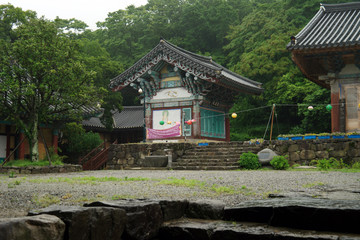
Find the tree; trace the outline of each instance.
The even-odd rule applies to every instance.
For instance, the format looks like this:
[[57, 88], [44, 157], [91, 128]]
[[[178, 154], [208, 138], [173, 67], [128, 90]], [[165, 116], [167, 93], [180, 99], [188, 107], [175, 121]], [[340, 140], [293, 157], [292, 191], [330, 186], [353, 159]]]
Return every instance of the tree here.
[[87, 71], [77, 57], [78, 53], [76, 42], [63, 34], [54, 23], [43, 19], [32, 19], [13, 30], [15, 37], [12, 43], [2, 41], [0, 45], [0, 108], [2, 115], [22, 129], [29, 143], [31, 160], [36, 162], [39, 158], [38, 147], [38, 132], [39, 124], [53, 124], [60, 120], [79, 119], [82, 115], [85, 107], [93, 107], [99, 103], [101, 90], [94, 87], [93, 82], [94, 72]]

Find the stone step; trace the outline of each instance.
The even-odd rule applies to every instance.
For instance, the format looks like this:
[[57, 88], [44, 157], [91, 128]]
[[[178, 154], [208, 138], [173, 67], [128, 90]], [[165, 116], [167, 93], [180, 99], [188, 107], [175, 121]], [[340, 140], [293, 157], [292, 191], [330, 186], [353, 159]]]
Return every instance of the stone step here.
[[189, 167], [190, 166], [209, 167], [208, 166], [224, 167], [231, 166], [237, 166], [238, 169], [239, 167], [239, 165], [235, 163], [213, 163], [209, 162], [211, 163], [203, 162], [205, 163], [184, 163], [176, 164], [172, 164], [172, 167], [185, 166]]
[[203, 166], [196, 165], [194, 166], [186, 166], [180, 165], [182, 166], [172, 166], [171, 169], [176, 170], [222, 170], [235, 170], [240, 168], [237, 166]]
[[183, 156], [179, 159], [188, 160], [203, 160], [201, 159], [208, 160], [206, 159], [213, 160], [232, 159], [240, 160], [240, 155], [190, 155], [186, 155], [184, 156]]
[[243, 222], [229, 222], [218, 220], [205, 220], [184, 218], [166, 222], [163, 224], [159, 231], [159, 240], [172, 239], [172, 240], [189, 239], [218, 240], [237, 239], [274, 240], [286, 239], [297, 240], [311, 239], [316, 240], [359, 239], [354, 234], [344, 234], [333, 232], [316, 232], [308, 230], [301, 230], [289, 228], [269, 226], [266, 224]]

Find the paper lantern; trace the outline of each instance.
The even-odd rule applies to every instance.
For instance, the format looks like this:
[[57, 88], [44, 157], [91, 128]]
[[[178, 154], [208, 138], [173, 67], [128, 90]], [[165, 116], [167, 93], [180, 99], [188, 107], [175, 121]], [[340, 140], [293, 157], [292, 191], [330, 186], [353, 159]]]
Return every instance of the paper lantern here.
[[237, 119], [237, 114], [236, 113], [232, 113], [231, 117], [235, 119], [236, 117]]
[[313, 106], [309, 106], [308, 109], [308, 110], [312, 111], [310, 110], [313, 110]]
[[193, 124], [192, 123], [192, 122], [193, 121], [189, 120], [185, 122], [189, 125]]
[[326, 107], [327, 110], [330, 111], [332, 110], [332, 105], [330, 104], [329, 103]]
[[159, 123], [160, 125], [164, 125], [164, 121], [160, 121]]
[[197, 121], [194, 119], [191, 120], [192, 124], [193, 123]]
[[169, 121], [166, 123], [170, 125], [170, 124], [173, 122]]
[[358, 108], [360, 109], [360, 104], [359, 102]]

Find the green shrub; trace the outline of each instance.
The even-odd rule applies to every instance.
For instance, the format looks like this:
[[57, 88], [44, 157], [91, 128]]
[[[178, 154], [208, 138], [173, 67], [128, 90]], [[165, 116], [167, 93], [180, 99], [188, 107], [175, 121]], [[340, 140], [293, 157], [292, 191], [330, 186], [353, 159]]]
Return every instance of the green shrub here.
[[289, 168], [290, 166], [287, 159], [283, 156], [275, 156], [270, 162], [270, 164], [274, 169], [279, 170], [285, 170]]
[[103, 142], [98, 133], [88, 132], [85, 131], [82, 126], [76, 123], [68, 123], [63, 131], [64, 132], [63, 139], [62, 148], [65, 153], [70, 157], [76, 158], [85, 154], [89, 152], [93, 149], [100, 145]]
[[354, 169], [360, 169], [360, 162], [355, 162], [352, 166], [351, 168]]
[[247, 169], [257, 169], [261, 167], [261, 165], [259, 162], [258, 155], [250, 152], [246, 153], [244, 153], [240, 156], [240, 160], [238, 162], [240, 166], [241, 167]]
[[335, 158], [332, 157], [329, 159], [314, 160], [310, 163], [316, 165], [316, 167], [320, 169], [321, 170], [338, 169], [346, 168], [348, 167], [347, 164], [344, 163], [342, 159], [338, 160]]

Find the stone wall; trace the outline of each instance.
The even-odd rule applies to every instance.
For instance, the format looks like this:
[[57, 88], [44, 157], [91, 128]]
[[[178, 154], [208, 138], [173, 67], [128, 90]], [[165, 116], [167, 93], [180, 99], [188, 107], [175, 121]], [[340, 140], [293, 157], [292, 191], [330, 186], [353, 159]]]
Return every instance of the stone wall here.
[[[285, 141], [275, 140], [271, 142], [265, 141], [259, 145], [261, 150], [265, 148], [269, 148], [276, 152], [279, 155], [288, 156], [290, 164], [308, 165], [311, 160], [326, 159], [333, 157], [339, 159], [343, 159], [345, 163], [351, 163], [360, 161], [360, 139], [324, 139], [320, 140], [311, 140]], [[146, 156], [163, 155], [161, 156], [167, 155], [167, 149], [171, 149], [173, 161], [182, 156], [183, 156], [186, 150], [197, 147], [196, 143], [159, 143], [155, 144], [120, 144], [111, 146], [109, 152], [109, 159], [107, 165], [107, 169], [121, 169], [135, 167], [140, 167]], [[218, 142], [220, 143], [213, 142], [209, 143], [209, 149], [213, 146], [220, 145], [224, 148], [228, 146], [232, 148], [237, 147], [243, 149], [244, 153], [248, 151], [250, 143], [248, 141], [244, 142], [232, 142], [228, 143]]]
[[82, 166], [80, 165], [74, 165], [66, 164], [62, 166], [41, 166], [43, 167], [38, 166], [18, 167], [0, 167], [0, 173], [6, 173], [11, 174], [9, 173], [18, 174], [37, 174], [54, 173], [58, 173], [77, 172], [82, 171]]
[[273, 150], [280, 155], [287, 155], [288, 159], [291, 164], [300, 164], [302, 165], [310, 163], [311, 160], [328, 159], [333, 157], [339, 160], [341, 159], [347, 163], [351, 163], [360, 161], [360, 139], [327, 139], [323, 140], [309, 140], [287, 141], [274, 141], [271, 143], [267, 142], [263, 144]]
[[171, 149], [171, 155], [173, 160], [176, 161], [177, 158], [182, 156], [186, 150], [194, 147], [197, 145], [190, 143], [155, 143], [153, 144], [115, 144], [111, 145], [109, 151], [109, 155], [107, 165], [107, 169], [121, 169], [129, 167], [140, 167], [142, 162], [146, 156], [164, 156], [169, 154], [168, 150]]

